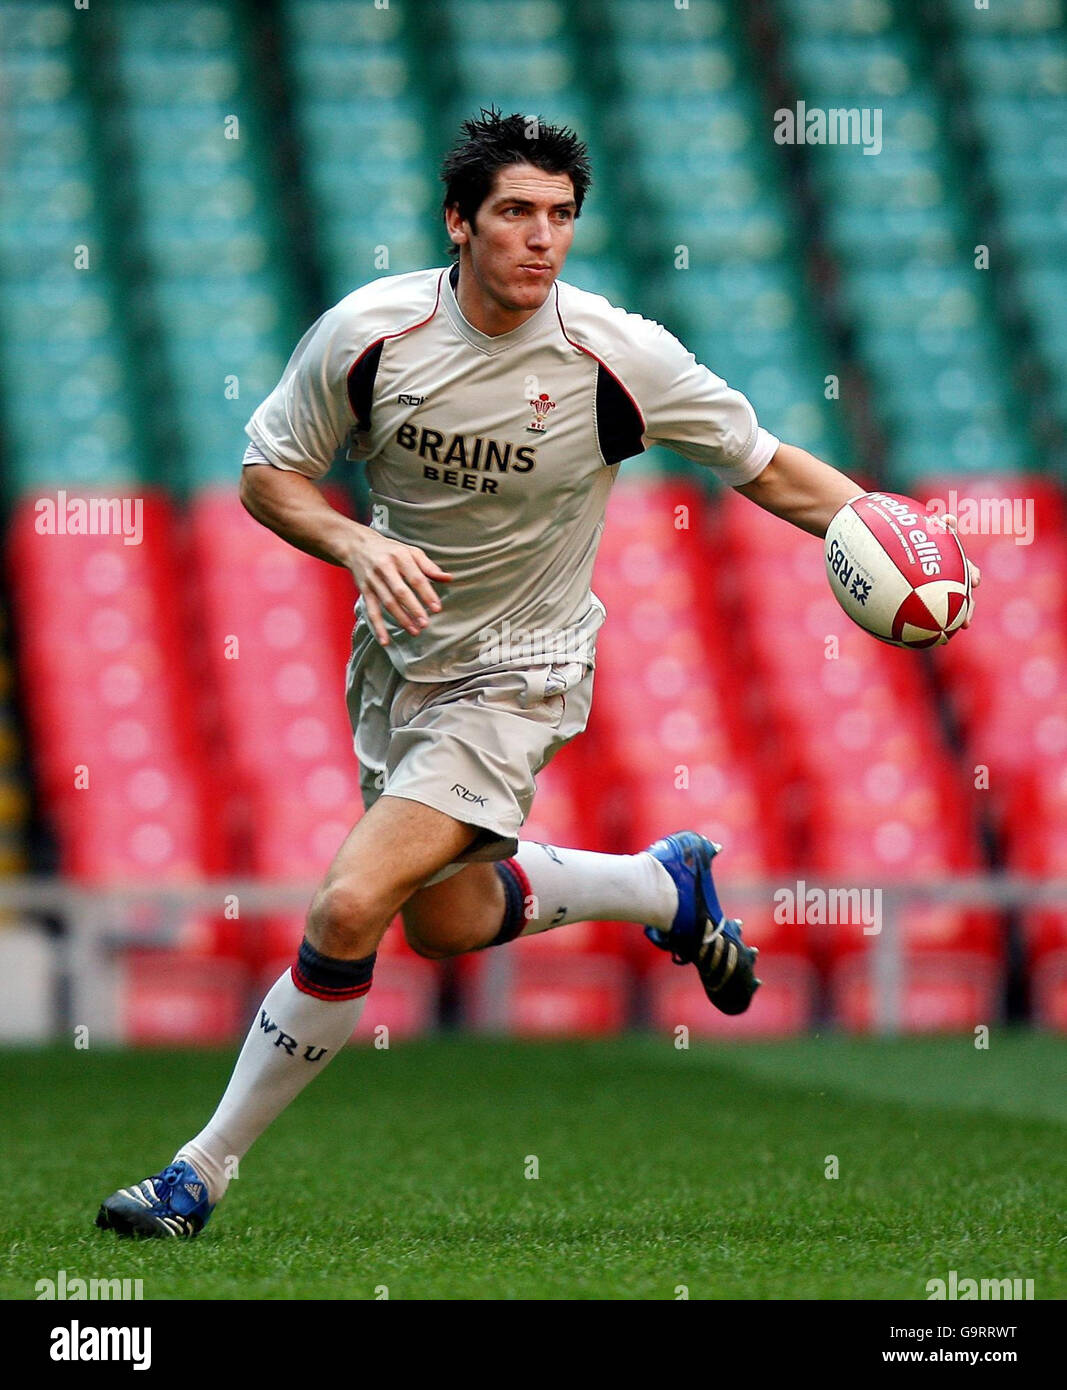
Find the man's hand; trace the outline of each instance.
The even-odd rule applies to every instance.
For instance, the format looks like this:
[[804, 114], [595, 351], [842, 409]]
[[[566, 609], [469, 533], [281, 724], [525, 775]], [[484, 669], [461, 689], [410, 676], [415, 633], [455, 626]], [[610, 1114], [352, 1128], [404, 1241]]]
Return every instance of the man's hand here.
[[[967, 557], [967, 562], [969, 571], [972, 591], [965, 620], [961, 626], [965, 628], [970, 626], [974, 608], [974, 592], [981, 583], [981, 574], [979, 568]], [[942, 519], [945, 525], [954, 532], [958, 532], [958, 520], [954, 515], [946, 514]]]
[[412, 635], [417, 635], [429, 622], [427, 610], [434, 613], [441, 611], [441, 603], [429, 580], [450, 582], [454, 576], [444, 571], [419, 548], [390, 539], [364, 526], [355, 540], [347, 564], [363, 597], [367, 618], [380, 645], [388, 645], [389, 639], [383, 619], [383, 610]]
[[[767, 510], [813, 535], [824, 537], [829, 523], [840, 508], [864, 491], [860, 486], [826, 463], [799, 447], [782, 443], [767, 466], [752, 482], [735, 489]], [[972, 591], [981, 583], [980, 570], [968, 560]], [[942, 520], [954, 530], [958, 529], [956, 517], [946, 516]], [[973, 594], [963, 628], [970, 625], [974, 604]]]
[[410, 634], [416, 635], [430, 622], [426, 609], [438, 613], [442, 605], [429, 581], [450, 582], [454, 576], [442, 570], [420, 548], [398, 542], [346, 517], [333, 508], [312, 480], [304, 475], [265, 464], [249, 464], [243, 470], [240, 495], [243, 505], [255, 519], [297, 548], [327, 562], [349, 569], [363, 597], [368, 620], [377, 640], [384, 646], [390, 642], [382, 614], [387, 614]]

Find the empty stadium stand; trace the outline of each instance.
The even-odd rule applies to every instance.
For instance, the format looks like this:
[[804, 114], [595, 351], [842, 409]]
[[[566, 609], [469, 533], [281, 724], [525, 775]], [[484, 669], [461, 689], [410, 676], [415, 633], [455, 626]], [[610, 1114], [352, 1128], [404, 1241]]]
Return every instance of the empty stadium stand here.
[[[787, 1035], [827, 1021], [858, 1031], [882, 1025], [883, 940], [862, 921], [816, 922], [767, 900], [766, 885], [886, 889], [884, 925], [902, 944], [898, 1026], [968, 1029], [1001, 1016], [1007, 957], [1021, 950], [1034, 1020], [1067, 1029], [1067, 917], [1056, 903], [1010, 915], [892, 895], [910, 879], [941, 883], [989, 869], [1041, 879], [1067, 875], [1067, 511], [1064, 493], [1067, 46], [1060, 0], [974, 8], [970, 1], [766, 0], [753, 7], [640, 0], [445, 0], [431, 7], [346, 0], [274, 0], [265, 6], [125, 0], [83, 11], [53, 0], [8, 0], [1, 10], [0, 397], [7, 576], [36, 802], [56, 834], [60, 873], [85, 888], [253, 879], [266, 886], [317, 880], [362, 808], [342, 689], [355, 593], [349, 576], [300, 554], [251, 520], [236, 499], [244, 421], [275, 382], [311, 315], [372, 278], [444, 262], [437, 164], [462, 119], [490, 104], [574, 125], [590, 145], [595, 179], [564, 278], [665, 323], [715, 371], [750, 396], [764, 426], [849, 471], [885, 453], [877, 484], [970, 510], [962, 542], [985, 574], [973, 628], [927, 656], [881, 647], [850, 626], [827, 589], [819, 543], [709, 483], [709, 473], [655, 450], [620, 465], [593, 584], [606, 606], [590, 729], [543, 774], [528, 836], [624, 853], [692, 824], [726, 845], [718, 869], [727, 905], [763, 953], [764, 986], [750, 1015], [728, 1021], [709, 1007], [692, 971], [675, 969], [633, 924], [584, 923], [456, 962], [451, 980], [463, 1022], [527, 1034], [610, 1033], [633, 1024], [713, 1035]], [[290, 959], [303, 929], [299, 912], [226, 915], [219, 913], [133, 914], [115, 922], [121, 1032], [136, 1042], [228, 1041]], [[410, 951], [397, 924], [387, 936], [359, 1036], [420, 1033], [441, 1022], [443, 971]], [[772, 106], [783, 91], [808, 107], [878, 109], [878, 157], [853, 144], [777, 145]], [[0, 663], [0, 872], [24, 865], [18, 827], [27, 807], [5, 667]], [[139, 538], [41, 525], [70, 495], [139, 519]], [[863, 419], [826, 384], [866, 385], [878, 439], [856, 433]], [[330, 478], [338, 506], [359, 470], [340, 464]], [[286, 240], [294, 199], [308, 244]], [[262, 52], [279, 56], [269, 85], [256, 70]], [[812, 219], [825, 263], [811, 276]], [[981, 269], [975, 253], [986, 242], [1003, 258]], [[286, 187], [278, 140], [300, 176]], [[936, 11], [937, 54], [921, 26]], [[844, 330], [828, 333], [825, 294]]]
[[[785, 808], [792, 837], [792, 860], [824, 885], [891, 890], [895, 881], [940, 877], [980, 866], [976, 793], [946, 747], [916, 655], [875, 643], [851, 624], [835, 602], [825, 581], [820, 544], [732, 494], [720, 508], [716, 548], [732, 578], [727, 601], [737, 639], [736, 660], [755, 677], [756, 695], [750, 715], [764, 734], [756, 754]], [[965, 1026], [971, 1017], [997, 1016], [1002, 947], [995, 920], [954, 909], [908, 906], [888, 926], [898, 932], [904, 959], [901, 1022], [914, 1028]], [[872, 1027], [874, 948], [883, 923], [867, 920], [850, 909], [847, 920], [813, 924], [810, 950], [825, 973], [836, 1015], [851, 1028]]]

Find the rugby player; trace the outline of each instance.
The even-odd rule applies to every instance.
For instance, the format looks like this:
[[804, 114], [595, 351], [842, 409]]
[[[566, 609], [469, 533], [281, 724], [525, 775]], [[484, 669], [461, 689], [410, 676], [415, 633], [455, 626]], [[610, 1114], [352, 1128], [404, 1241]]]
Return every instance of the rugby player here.
[[[672, 833], [639, 854], [607, 855], [519, 840], [541, 767], [586, 725], [592, 693], [596, 634], [606, 614], [589, 586], [608, 496], [621, 462], [655, 443], [673, 449], [778, 516], [816, 536], [861, 487], [826, 463], [762, 430], [747, 399], [702, 365], [663, 327], [559, 281], [590, 180], [586, 149], [570, 130], [483, 110], [445, 160], [443, 209], [454, 265], [373, 280], [324, 314], [300, 341], [278, 385], [250, 418], [240, 495], [250, 514], [296, 548], [350, 571], [360, 595], [346, 688], [366, 812], [347, 836], [312, 901], [297, 959], [265, 996], [214, 1116], [162, 1172], [113, 1194], [101, 1206], [96, 1224], [123, 1234], [194, 1237], [223, 1196], [236, 1160], [351, 1038], [372, 981], [376, 948], [398, 911], [413, 950], [436, 960], [589, 919], [636, 921], [677, 963], [694, 965], [711, 1003], [729, 1015], [746, 1010], [757, 987], [754, 950], [720, 906], [710, 870], [717, 847], [695, 830]], [[316, 485], [344, 444], [349, 459], [365, 462], [373, 506], [371, 526], [334, 511]], [[552, 635], [548, 647], [529, 644], [530, 633]]]

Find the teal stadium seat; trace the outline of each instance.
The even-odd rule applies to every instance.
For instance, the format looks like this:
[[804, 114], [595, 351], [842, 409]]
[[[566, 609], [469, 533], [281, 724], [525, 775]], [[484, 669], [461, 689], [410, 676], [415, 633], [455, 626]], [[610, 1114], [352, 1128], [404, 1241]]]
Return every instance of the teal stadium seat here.
[[761, 106], [753, 60], [725, 4], [708, 4], [667, 14], [657, 6], [626, 2], [603, 7], [617, 71], [628, 74], [609, 119], [624, 127], [636, 157], [629, 186], [654, 317], [662, 317], [711, 369], [751, 397], [766, 428], [849, 467], [849, 448], [824, 394], [824, 377], [835, 369], [817, 330], [799, 270], [799, 241], [785, 188], [785, 167], [773, 142], [770, 118]]
[[1067, 281], [1062, 270], [1067, 234], [1067, 37], [1064, 32], [1064, 8], [1060, 0], [1026, 0], [1014, 6], [993, 7], [998, 13], [968, 11], [955, 0], [952, 6], [960, 58], [984, 146], [1001, 229], [1018, 266], [1018, 284], [1047, 372], [1052, 406], [1062, 422], [1067, 419]]
[[960, 51], [965, 68], [981, 77], [982, 91], [991, 96], [1001, 95], [1023, 97], [1042, 95], [1061, 98], [1067, 90], [1067, 57], [1061, 33], [1052, 32], [1047, 35], [996, 37], [967, 34], [962, 37]]
[[[11, 494], [60, 486], [115, 489], [134, 484], [138, 470], [128, 372], [115, 297], [115, 266], [103, 229], [93, 176], [90, 110], [75, 78], [71, 49], [76, 18], [68, 5], [14, 2], [0, 9], [0, 83], [6, 98], [0, 109], [0, 149], [4, 194], [0, 202], [0, 396], [5, 424], [8, 488]], [[88, 268], [74, 268], [78, 246], [87, 247]]]
[[973, 0], [945, 0], [949, 11], [956, 22], [966, 22], [982, 33], [993, 35], [1029, 35], [1038, 36], [1052, 32], [1063, 25], [1065, 17], [1064, 0], [1014, 0], [1011, 4], [993, 5], [986, 9], [976, 11]]
[[883, 35], [892, 28], [894, 17], [891, 0], [825, 0], [780, 0], [780, 7], [799, 32], [826, 35], [850, 35], [863, 38]]
[[969, 177], [946, 126], [945, 112], [929, 78], [910, 14], [890, 3], [832, 6], [807, 0], [785, 0], [788, 63], [794, 86], [810, 107], [869, 107], [882, 111], [882, 150], [872, 157], [853, 145], [808, 145], [806, 155], [826, 217], [826, 236], [841, 270], [840, 299], [856, 328], [856, 345], [872, 381], [874, 407], [889, 440], [889, 482], [903, 489], [925, 470], [975, 472], [995, 466], [1011, 470], [1032, 465], [1032, 453], [1008, 368], [1011, 358], [988, 286], [974, 266], [974, 247], [979, 241], [964, 191]]
[[[248, 415], [279, 378], [296, 333], [288, 271], [254, 104], [244, 68], [244, 39], [232, 9], [222, 4], [187, 4], [174, 0], [123, 0], [118, 13], [119, 68], [151, 296], [157, 313], [177, 429], [178, 465], [168, 474], [172, 487], [232, 480], [244, 441], [243, 427]], [[238, 118], [238, 138], [226, 138], [226, 122]]]
[[433, 233], [437, 197], [426, 134], [430, 113], [414, 78], [400, 11], [341, 0], [291, 0], [284, 8], [287, 50], [292, 72], [297, 120], [303, 144], [304, 162], [331, 302], [381, 274], [406, 272], [433, 264], [441, 253]]

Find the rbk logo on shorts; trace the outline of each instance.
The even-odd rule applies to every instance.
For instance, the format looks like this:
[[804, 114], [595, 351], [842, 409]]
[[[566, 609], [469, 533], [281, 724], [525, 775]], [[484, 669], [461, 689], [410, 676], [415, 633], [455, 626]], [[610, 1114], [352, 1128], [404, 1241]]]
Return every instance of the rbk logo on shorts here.
[[486, 805], [486, 797], [483, 795], [478, 795], [460, 784], [453, 784], [451, 790], [461, 796], [463, 800], [482, 806]]

